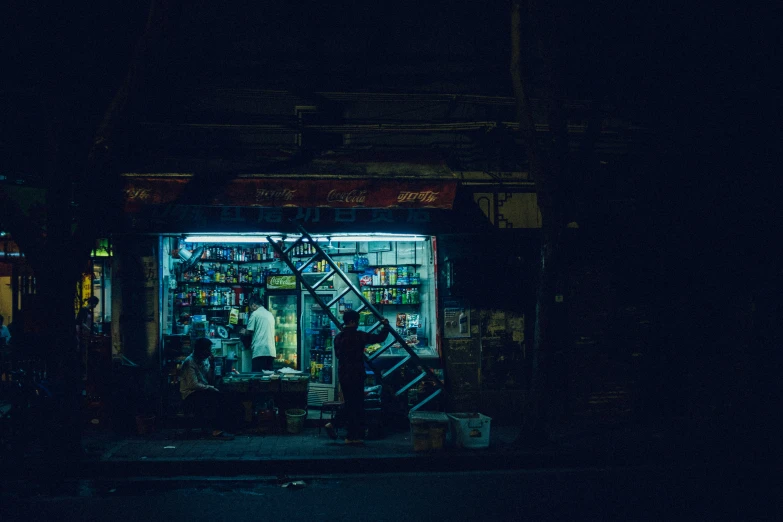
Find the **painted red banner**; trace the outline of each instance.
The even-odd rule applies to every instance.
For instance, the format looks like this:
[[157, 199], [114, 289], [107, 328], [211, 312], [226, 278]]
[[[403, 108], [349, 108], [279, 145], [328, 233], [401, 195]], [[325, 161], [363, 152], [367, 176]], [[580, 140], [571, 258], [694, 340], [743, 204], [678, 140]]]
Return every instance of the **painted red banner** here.
[[297, 207], [370, 208], [418, 208], [451, 209], [456, 192], [456, 180], [404, 180], [372, 179], [342, 180], [307, 180], [238, 178], [216, 187], [212, 185], [196, 186], [197, 178], [185, 177], [169, 177], [135, 176], [126, 178], [124, 189], [126, 212], [134, 212], [140, 210], [142, 206], [168, 204], [224, 206]]

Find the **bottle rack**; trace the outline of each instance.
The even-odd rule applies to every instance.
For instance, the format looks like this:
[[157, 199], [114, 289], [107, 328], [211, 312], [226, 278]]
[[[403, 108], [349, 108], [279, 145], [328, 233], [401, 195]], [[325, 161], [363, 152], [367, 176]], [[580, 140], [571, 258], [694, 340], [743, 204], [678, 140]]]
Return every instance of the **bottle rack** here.
[[389, 284], [373, 285], [374, 284], [366, 285], [362, 285], [361, 289], [362, 288], [405, 288], [420, 287], [421, 283], [416, 284], [404, 284], [400, 285], [400, 284], [393, 285]]
[[200, 260], [203, 261], [244, 263], [251, 262], [270, 262], [278, 260], [274, 254], [273, 248], [266, 244], [257, 244], [259, 245], [245, 247], [212, 245], [207, 247]]
[[261, 287], [265, 286], [265, 283], [232, 282], [225, 282], [203, 281], [179, 281], [178, 288], [184, 285], [201, 285], [220, 286], [235, 287], [233, 286]]
[[[411, 286], [399, 287], [387, 285], [385, 286], [361, 286], [361, 294], [372, 304], [383, 305], [417, 305], [421, 304], [420, 297], [418, 289]], [[399, 288], [403, 292], [395, 292]]]
[[397, 264], [383, 263], [385, 264], [371, 265], [365, 265], [364, 268], [375, 268], [396, 267], [419, 267], [422, 265], [415, 263], [407, 263]]
[[275, 258], [257, 260], [240, 260], [242, 261], [234, 260], [223, 259], [213, 258], [200, 258], [197, 263], [209, 263], [232, 264], [251, 264], [272, 263], [280, 260]]
[[416, 268], [421, 266], [421, 264], [415, 263], [392, 264], [381, 264], [363, 265], [359, 268], [355, 268], [352, 270], [345, 271], [349, 273], [363, 274], [368, 269], [376, 269], [394, 267], [392, 268], [405, 267], [412, 267]]

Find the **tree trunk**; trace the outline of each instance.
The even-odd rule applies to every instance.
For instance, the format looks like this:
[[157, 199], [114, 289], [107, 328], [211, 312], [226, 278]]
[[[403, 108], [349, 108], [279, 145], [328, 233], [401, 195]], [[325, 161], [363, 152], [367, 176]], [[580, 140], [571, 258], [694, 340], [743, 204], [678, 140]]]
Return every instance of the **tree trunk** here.
[[36, 341], [44, 344], [49, 378], [52, 385], [55, 403], [54, 418], [50, 419], [48, 431], [43, 438], [46, 442], [47, 457], [55, 462], [72, 460], [81, 456], [81, 392], [83, 388], [81, 359], [74, 325], [73, 310], [73, 299], [75, 287], [71, 278], [56, 269], [56, 261], [51, 263], [49, 270], [36, 271], [37, 288], [36, 299], [41, 305], [40, 311], [46, 310], [45, 315], [35, 319], [46, 324], [45, 332], [36, 336]]
[[[521, 0], [513, 0], [511, 12], [511, 58], [510, 71], [521, 135], [527, 154], [531, 177], [535, 181], [538, 203], [542, 216], [540, 268], [536, 296], [535, 325], [531, 363], [531, 380], [525, 399], [521, 431], [515, 443], [525, 445], [539, 445], [547, 440], [547, 420], [552, 393], [553, 373], [553, 356], [562, 328], [559, 319], [563, 317], [562, 302], [556, 302], [555, 298], [563, 279], [563, 233], [566, 221], [562, 187], [568, 151], [567, 131], [561, 108], [562, 101], [557, 83], [554, 79], [552, 60], [553, 51], [551, 18], [543, 9], [527, 1], [524, 6], [527, 19], [523, 25], [523, 8]], [[523, 52], [521, 40], [523, 26], [530, 31], [537, 25], [534, 40], [543, 65], [549, 111], [550, 140], [548, 148], [544, 148], [538, 143], [526, 76], [523, 70]]]
[[553, 392], [553, 355], [558, 347], [558, 339], [562, 338], [561, 334], [562, 322], [557, 320], [563, 316], [560, 308], [564, 306], [561, 300], [557, 300], [556, 296], [561, 292], [563, 243], [562, 231], [550, 226], [542, 228], [542, 235], [538, 284], [536, 294], [536, 302], [533, 345], [531, 356], [531, 380], [525, 400], [522, 423], [522, 429], [516, 442], [526, 445], [538, 445], [548, 441], [548, 414], [551, 408]]
[[69, 178], [52, 171], [50, 179], [55, 180], [48, 189], [46, 198], [47, 206], [45, 257], [33, 267], [36, 277], [36, 302], [38, 315], [35, 319], [45, 326], [36, 337], [36, 342], [41, 343], [47, 364], [50, 381], [53, 385], [55, 404], [49, 430], [42, 439], [46, 444], [46, 455], [49, 460], [60, 461], [72, 460], [81, 456], [81, 390], [83, 386], [79, 349], [76, 336], [74, 317], [74, 300], [77, 282], [89, 260], [89, 249], [81, 248], [71, 239], [70, 198], [63, 196], [68, 194]]
[[[114, 96], [94, 134], [90, 150], [73, 149], [80, 142], [71, 135], [79, 129], [71, 126], [74, 104], [65, 91], [45, 94], [41, 102], [46, 104], [47, 123], [45, 141], [47, 145], [46, 222], [32, 224], [30, 219], [5, 191], [0, 191], [3, 207], [0, 216], [25, 255], [36, 277], [35, 311], [33, 330], [27, 337], [29, 348], [42, 356], [46, 364], [56, 404], [43, 424], [48, 426], [40, 441], [47, 457], [54, 465], [81, 457], [81, 407], [84, 369], [75, 327], [74, 306], [77, 284], [88, 265], [90, 252], [98, 238], [110, 232], [121, 212], [118, 176], [111, 166], [115, 143], [121, 139], [131, 100], [143, 83], [148, 62], [159, 55], [163, 40], [181, 7], [179, 0], [150, 0], [146, 26], [138, 41], [126, 75]], [[82, 173], [79, 168], [86, 156], [87, 162]]]

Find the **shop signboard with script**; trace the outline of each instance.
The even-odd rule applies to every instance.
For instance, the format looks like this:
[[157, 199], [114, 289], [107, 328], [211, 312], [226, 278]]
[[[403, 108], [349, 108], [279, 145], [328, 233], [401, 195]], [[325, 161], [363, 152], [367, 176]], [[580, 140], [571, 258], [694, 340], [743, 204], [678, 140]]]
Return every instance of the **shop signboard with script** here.
[[269, 290], [289, 290], [296, 289], [296, 277], [293, 275], [268, 275], [266, 281], [266, 288]]
[[358, 209], [362, 208], [435, 209], [452, 209], [458, 183], [454, 180], [331, 179], [327, 180], [308, 180], [241, 178], [230, 180], [212, 192], [207, 201], [192, 201], [185, 188], [193, 182], [190, 176], [141, 176], [125, 175], [123, 188], [126, 212], [139, 212], [144, 205], [179, 204], [204, 204], [212, 206], [319, 208]]

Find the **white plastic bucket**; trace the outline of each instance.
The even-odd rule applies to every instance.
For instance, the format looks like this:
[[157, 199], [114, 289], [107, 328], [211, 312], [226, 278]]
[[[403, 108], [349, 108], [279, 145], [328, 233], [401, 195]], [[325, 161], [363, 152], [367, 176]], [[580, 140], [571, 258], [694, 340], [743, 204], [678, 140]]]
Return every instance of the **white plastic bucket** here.
[[448, 414], [453, 432], [456, 446], [466, 448], [485, 448], [489, 446], [490, 430], [490, 426], [491, 418], [479, 413], [452, 413]]
[[303, 428], [305, 419], [307, 412], [301, 409], [289, 409], [285, 411], [286, 417], [286, 428], [288, 433], [296, 434], [301, 432]]

